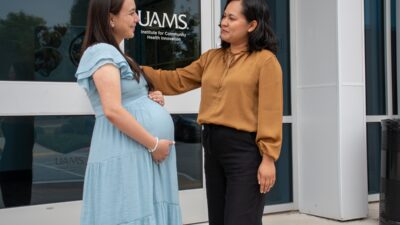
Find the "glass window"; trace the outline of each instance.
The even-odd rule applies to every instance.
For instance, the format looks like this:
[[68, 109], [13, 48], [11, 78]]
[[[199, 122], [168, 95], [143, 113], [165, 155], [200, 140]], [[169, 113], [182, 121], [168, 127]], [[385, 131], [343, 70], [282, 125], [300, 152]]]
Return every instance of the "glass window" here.
[[375, 194], [380, 192], [380, 165], [381, 153], [380, 155], [381, 147], [381, 124], [378, 122], [367, 123], [367, 154], [368, 176], [368, 190], [369, 194]]
[[[0, 117], [0, 208], [18, 206], [81, 200], [82, 194], [83, 182], [93, 127], [95, 120], [93, 116], [15, 116], [10, 117]], [[183, 190], [203, 187], [202, 160], [201, 129], [196, 121], [197, 114], [172, 114], [175, 127], [175, 133], [179, 189]]]
[[283, 72], [283, 76], [284, 94], [283, 92], [284, 100], [284, 115], [287, 116], [291, 115], [291, 88], [290, 81], [291, 83], [290, 74], [290, 21], [289, 4], [289, 0], [270, 0], [266, 2], [268, 2], [271, 12], [271, 17], [273, 30], [275, 31], [278, 38], [279, 46], [277, 57], [282, 67]]
[[60, 0], [56, 1], [48, 0], [38, 0], [34, 1], [26, 0], [16, 0], [3, 3], [0, 12], [0, 80], [44, 81], [75, 81], [74, 75], [76, 70], [80, 48], [84, 32], [84, 26], [86, 22], [86, 14], [88, 1], [84, 0]]
[[397, 77], [397, 19], [396, 21], [397, 13], [397, 5], [396, 0], [391, 0], [391, 50], [392, 68], [391, 66], [392, 72], [392, 87], [393, 93], [392, 91], [393, 101], [393, 114], [396, 115], [398, 114], [399, 99], [400, 95], [400, 90], [398, 89], [398, 85], [400, 82], [400, 77]]
[[94, 116], [89, 116], [14, 116], [10, 117], [0, 117], [0, 187], [2, 199], [0, 203], [0, 207], [8, 207], [77, 200], [81, 199], [82, 191], [82, 185], [94, 122]]
[[182, 190], [197, 188], [203, 188], [203, 170], [201, 134], [201, 126], [197, 122], [197, 114], [173, 114], [172, 116], [175, 126], [175, 136], [176, 146], [179, 189]]
[[[384, 0], [365, 0], [364, 4], [365, 16], [365, 53], [366, 75], [366, 109], [367, 115], [384, 115], [384, 118], [389, 118], [393, 115], [398, 114], [398, 104], [399, 100], [398, 89], [399, 80], [397, 76], [397, 15], [397, 4], [396, 0], [382, 1]], [[380, 119], [372, 117], [367, 124], [368, 185], [369, 194], [375, 194], [380, 192], [380, 174], [381, 142], [381, 128]], [[389, 33], [390, 42], [386, 42], [386, 33], [385, 24], [391, 25]], [[391, 96], [386, 96], [386, 86], [391, 87], [393, 92], [389, 94], [393, 97], [391, 102], [387, 100]], [[387, 54], [391, 56], [390, 58], [391, 69], [386, 67]], [[392, 112], [387, 112], [387, 106], [392, 106]], [[390, 11], [385, 10], [385, 4], [389, 4]], [[390, 13], [390, 19], [386, 20], [387, 13]], [[386, 74], [390, 69], [393, 74]], [[387, 83], [389, 79], [391, 77], [391, 83]]]
[[136, 29], [135, 38], [125, 42], [125, 49], [127, 53], [131, 55], [141, 64], [150, 65], [157, 68], [172, 69], [179, 67], [183, 67], [189, 64], [200, 56], [201, 52], [200, 13], [200, 1], [196, 0], [170, 0], [166, 1], [137, 1], [140, 19], [140, 26]]
[[383, 0], [365, 0], [364, 11], [365, 9], [365, 55], [366, 77], [366, 109], [367, 115], [386, 115], [386, 94], [385, 57], [385, 47], [384, 10], [384, 4]]
[[266, 201], [266, 205], [271, 205], [285, 203], [293, 202], [293, 195], [292, 160], [292, 125], [286, 122], [283, 126], [283, 140], [281, 153], [280, 157], [277, 162], [276, 167], [276, 177], [277, 175], [276, 183], [271, 191], [267, 196]]

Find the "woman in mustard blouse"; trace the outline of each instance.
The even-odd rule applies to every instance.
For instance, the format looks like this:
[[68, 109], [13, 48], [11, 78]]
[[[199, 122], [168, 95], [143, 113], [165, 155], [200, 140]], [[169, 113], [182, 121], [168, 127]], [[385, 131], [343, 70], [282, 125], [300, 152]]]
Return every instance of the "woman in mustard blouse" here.
[[276, 177], [275, 161], [279, 158], [282, 140], [282, 115], [283, 111], [282, 80], [282, 74], [281, 67], [276, 57], [277, 43], [275, 36], [270, 27], [270, 13], [265, 0], [228, 0], [220, 23], [221, 29], [220, 37], [222, 42], [221, 48], [209, 50], [188, 66], [174, 70], [155, 70], [150, 67], [143, 66], [143, 69], [157, 90], [161, 90], [166, 95], [174, 95], [182, 93], [201, 87], [201, 102], [197, 121], [203, 126], [203, 144], [205, 152], [205, 168], [209, 218], [209, 225], [260, 225], [265, 201], [265, 195], [273, 187]]

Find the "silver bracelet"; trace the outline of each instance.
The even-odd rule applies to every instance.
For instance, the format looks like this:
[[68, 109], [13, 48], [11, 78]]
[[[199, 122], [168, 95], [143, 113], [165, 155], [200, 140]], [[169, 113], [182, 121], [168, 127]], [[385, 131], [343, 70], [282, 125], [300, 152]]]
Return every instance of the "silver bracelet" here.
[[149, 147], [148, 152], [150, 153], [154, 152], [157, 148], [159, 143], [159, 138], [158, 137], [154, 137], [156, 138], [156, 143], [154, 147], [155, 148], [150, 149]]

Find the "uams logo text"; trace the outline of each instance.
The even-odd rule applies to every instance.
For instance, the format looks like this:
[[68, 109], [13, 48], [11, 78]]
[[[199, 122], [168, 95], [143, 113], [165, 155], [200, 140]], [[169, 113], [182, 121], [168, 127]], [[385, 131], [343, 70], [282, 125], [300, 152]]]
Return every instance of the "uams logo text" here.
[[180, 29], [182, 30], [187, 29], [188, 26], [186, 20], [185, 22], [186, 16], [185, 14], [174, 14], [171, 16], [166, 13], [162, 13], [162, 14], [161, 18], [157, 12], [153, 12], [147, 11], [143, 12], [139, 10], [138, 13], [140, 20], [139, 24], [144, 27], [152, 27], [156, 26], [161, 28], [165, 28], [166, 26], [170, 28]]

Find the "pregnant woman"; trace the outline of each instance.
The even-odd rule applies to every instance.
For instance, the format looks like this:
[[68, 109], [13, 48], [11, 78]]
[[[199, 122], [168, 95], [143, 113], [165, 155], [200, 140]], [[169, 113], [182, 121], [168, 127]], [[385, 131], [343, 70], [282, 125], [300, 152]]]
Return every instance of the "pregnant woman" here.
[[158, 104], [148, 98], [148, 93], [152, 88], [141, 69], [135, 61], [124, 54], [119, 48], [119, 44], [126, 38], [133, 38], [135, 27], [139, 21], [134, 0], [91, 0], [89, 6], [87, 28], [82, 48], [83, 54], [77, 71], [75, 75], [78, 83], [86, 91], [95, 113], [96, 119], [85, 177], [81, 221], [81, 225], [182, 225], [179, 205], [175, 149], [173, 143], [174, 125], [168, 112]]

